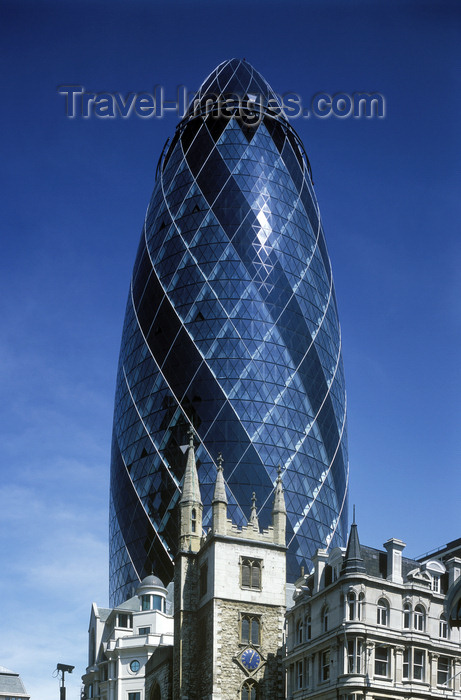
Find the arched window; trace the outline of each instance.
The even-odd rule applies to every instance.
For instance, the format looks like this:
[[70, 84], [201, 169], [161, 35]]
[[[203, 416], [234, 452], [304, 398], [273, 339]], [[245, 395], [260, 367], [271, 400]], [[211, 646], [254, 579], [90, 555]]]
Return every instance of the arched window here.
[[414, 626], [415, 630], [420, 631], [424, 631], [425, 627], [425, 613], [424, 609], [421, 605], [415, 606], [414, 615]]
[[241, 587], [261, 590], [261, 560], [243, 559], [241, 561]]
[[440, 617], [439, 624], [439, 637], [443, 639], [448, 639], [448, 626], [445, 615], [443, 613]]
[[241, 693], [241, 700], [258, 700], [259, 696], [257, 683], [253, 680], [249, 679], [244, 682], [242, 686]]
[[304, 631], [303, 620], [298, 620], [296, 626], [296, 642], [299, 644], [303, 643], [304, 639], [303, 634]]
[[357, 619], [360, 620], [362, 619], [363, 612], [364, 598], [364, 594], [360, 593], [358, 597], [357, 606]]
[[410, 629], [411, 625], [411, 606], [409, 603], [405, 603], [403, 607], [403, 628], [406, 629]]
[[156, 682], [152, 688], [150, 693], [149, 700], [162, 700], [160, 688], [157, 682]]
[[378, 600], [377, 607], [377, 625], [388, 626], [389, 624], [389, 603], [384, 599], [382, 598]]
[[325, 605], [322, 610], [321, 615], [321, 624], [322, 632], [324, 632], [328, 631], [328, 622], [329, 610], [327, 605]]
[[241, 634], [240, 639], [241, 643], [247, 644], [260, 645], [260, 621], [259, 616], [249, 615], [246, 614], [241, 616]]
[[194, 507], [191, 512], [191, 529], [194, 534], [196, 532], [197, 522], [197, 517], [196, 510]]

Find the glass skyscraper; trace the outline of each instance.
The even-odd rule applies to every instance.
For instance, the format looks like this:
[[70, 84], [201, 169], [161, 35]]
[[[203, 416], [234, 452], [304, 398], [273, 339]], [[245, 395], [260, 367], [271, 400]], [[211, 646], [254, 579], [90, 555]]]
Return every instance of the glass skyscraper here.
[[192, 423], [197, 433], [197, 461], [204, 508], [204, 528], [209, 521], [218, 452], [222, 452], [230, 515], [236, 523], [246, 523], [250, 515], [252, 492], [256, 493], [260, 526], [268, 526], [278, 468], [280, 464], [287, 507], [288, 578], [294, 580], [318, 547], [344, 545], [347, 534], [347, 473], [346, 402], [339, 323], [331, 269], [308, 161], [298, 136], [289, 124], [277, 98], [263, 77], [247, 62], [234, 59], [218, 66], [203, 84], [159, 161], [156, 182], [146, 217], [131, 282], [122, 339], [116, 391], [111, 470], [110, 529], [110, 578], [111, 606], [128, 597], [140, 579], [152, 571], [167, 583], [172, 577], [177, 532], [176, 510], [184, 468], [188, 426]]

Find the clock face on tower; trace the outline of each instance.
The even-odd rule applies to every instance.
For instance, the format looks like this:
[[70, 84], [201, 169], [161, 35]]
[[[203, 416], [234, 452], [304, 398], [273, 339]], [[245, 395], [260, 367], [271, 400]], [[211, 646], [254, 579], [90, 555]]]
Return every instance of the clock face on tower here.
[[252, 671], [257, 669], [261, 662], [261, 658], [258, 652], [251, 648], [247, 648], [242, 654], [240, 658], [241, 663], [247, 670]]

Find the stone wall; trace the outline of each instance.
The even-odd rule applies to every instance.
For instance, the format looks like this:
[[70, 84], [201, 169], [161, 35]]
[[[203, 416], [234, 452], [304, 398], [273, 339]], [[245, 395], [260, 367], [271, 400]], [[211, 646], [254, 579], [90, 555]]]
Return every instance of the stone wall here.
[[145, 700], [172, 700], [172, 647], [164, 647], [157, 650], [151, 657], [146, 665], [145, 692]]
[[[218, 678], [216, 685], [216, 690], [221, 689], [221, 697], [229, 700], [238, 699], [242, 683], [247, 678], [251, 677], [261, 684], [261, 693], [265, 700], [278, 700], [283, 699], [281, 658], [274, 650], [281, 649], [283, 642], [284, 608], [280, 607], [259, 606], [253, 603], [248, 603], [219, 600], [215, 603], [216, 639], [216, 646], [215, 671]], [[261, 644], [258, 649], [264, 661], [258, 670], [253, 674], [248, 673], [239, 662], [238, 657], [247, 645], [240, 643], [240, 617], [242, 613], [252, 613], [260, 616], [261, 626]]]

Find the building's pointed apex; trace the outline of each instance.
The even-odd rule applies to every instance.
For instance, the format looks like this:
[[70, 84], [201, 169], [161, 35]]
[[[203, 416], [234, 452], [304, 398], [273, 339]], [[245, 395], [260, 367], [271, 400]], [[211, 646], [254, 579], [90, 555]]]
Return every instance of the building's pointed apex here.
[[272, 513], [282, 513], [286, 514], [286, 506], [283, 488], [281, 473], [281, 468], [282, 467], [278, 466], [278, 475], [276, 481], [275, 494]]
[[259, 523], [257, 515], [256, 506], [256, 496], [255, 492], [253, 492], [252, 497], [252, 505], [250, 518], [249, 523], [250, 524], [254, 527], [259, 529]]
[[355, 522], [355, 508], [354, 511], [354, 521], [351, 526], [348, 541], [345, 558], [343, 563], [342, 572], [347, 573], [365, 572], [366, 571], [361, 553], [361, 551], [357, 525]]
[[189, 441], [187, 460], [184, 476], [182, 494], [180, 499], [180, 503], [191, 503], [202, 504], [198, 477], [195, 458], [194, 438], [195, 432], [192, 425], [188, 431]]
[[219, 452], [217, 460], [217, 473], [214, 492], [213, 499], [212, 503], [218, 503], [218, 502], [226, 504], [228, 503], [226, 494], [222, 463], [223, 461], [222, 454]]

